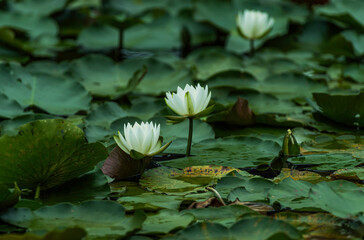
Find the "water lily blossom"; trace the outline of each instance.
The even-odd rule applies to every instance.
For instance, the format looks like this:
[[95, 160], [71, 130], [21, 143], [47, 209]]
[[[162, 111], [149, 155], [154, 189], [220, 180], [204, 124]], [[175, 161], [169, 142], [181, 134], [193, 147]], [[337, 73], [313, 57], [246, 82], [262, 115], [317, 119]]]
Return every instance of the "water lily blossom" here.
[[165, 101], [168, 107], [180, 116], [165, 116], [168, 118], [168, 122], [175, 124], [183, 121], [188, 118], [189, 120], [189, 130], [187, 148], [186, 152], [186, 156], [189, 156], [191, 148], [192, 143], [193, 123], [193, 119], [200, 118], [207, 115], [212, 111], [214, 106], [207, 107], [210, 101], [211, 97], [211, 92], [208, 91], [208, 85], [204, 88], [199, 84], [195, 87], [188, 84], [187, 83], [184, 89], [178, 87], [176, 93], [167, 92], [166, 95]]
[[152, 156], [160, 153], [166, 149], [170, 145], [171, 141], [163, 146], [162, 145], [162, 140], [160, 136], [160, 125], [154, 124], [153, 122], [147, 123], [142, 122], [140, 125], [136, 121], [133, 125], [129, 124], [124, 124], [124, 136], [119, 132], [114, 137], [114, 139], [117, 144], [124, 152], [128, 154], [134, 159], [141, 159], [147, 156]]
[[173, 93], [167, 92], [166, 95], [165, 101], [168, 107], [181, 116], [186, 117], [191, 117], [193, 118], [200, 117], [204, 110], [206, 110], [211, 98], [211, 92], [208, 91], [208, 85], [204, 88], [198, 84], [195, 88], [187, 83], [184, 89], [177, 87], [177, 93]]
[[260, 39], [270, 32], [273, 27], [274, 23], [274, 19], [270, 17], [267, 13], [258, 11], [250, 10], [245, 10], [243, 13], [241, 12], [238, 13], [236, 21], [238, 30], [241, 36], [251, 41], [251, 50], [253, 55], [254, 49], [254, 40]]

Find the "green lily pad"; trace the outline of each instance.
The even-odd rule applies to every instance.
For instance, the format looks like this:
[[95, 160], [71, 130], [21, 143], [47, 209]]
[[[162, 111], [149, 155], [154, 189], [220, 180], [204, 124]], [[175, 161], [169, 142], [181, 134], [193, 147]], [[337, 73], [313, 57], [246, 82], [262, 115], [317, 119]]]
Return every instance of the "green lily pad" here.
[[40, 197], [43, 203], [49, 205], [57, 203], [62, 202], [78, 203], [83, 201], [95, 199], [103, 199], [108, 196], [110, 192], [110, 188], [106, 178], [102, 171], [96, 167], [95, 169], [78, 177], [73, 179], [58, 187], [49, 190], [43, 193]]
[[20, 127], [25, 124], [33, 121], [45, 119], [57, 119], [58, 117], [52, 115], [42, 114], [31, 114], [30, 113], [14, 118], [15, 119], [1, 121], [0, 124], [1, 135], [15, 136], [18, 132]]
[[85, 230], [81, 228], [77, 227], [73, 227], [71, 228], [67, 228], [63, 230], [55, 230], [48, 232], [45, 236], [41, 237], [31, 233], [21, 234], [23, 235], [17, 234], [8, 234], [2, 235], [0, 236], [0, 240], [60, 240], [64, 239], [71, 240], [82, 240], [87, 234]]
[[[120, 107], [119, 105], [114, 102], [106, 102], [96, 107], [87, 117], [86, 120], [85, 133], [89, 142], [101, 141], [102, 140], [110, 139], [112, 135], [116, 133], [111, 130], [111, 126], [112, 122], [122, 117], [127, 116], [127, 112]], [[122, 127], [117, 130], [123, 129]]]
[[233, 225], [230, 229], [231, 234], [233, 239], [245, 240], [266, 239], [302, 239], [301, 233], [295, 228], [291, 225], [283, 221], [277, 220], [272, 219], [267, 217], [253, 217], [249, 218], [243, 219]]
[[125, 47], [130, 49], [147, 50], [161, 50], [175, 48], [179, 48], [181, 45], [180, 34], [182, 27], [180, 21], [174, 17], [170, 17], [167, 13], [165, 15], [157, 18], [152, 21], [145, 24], [140, 24], [127, 28], [124, 32], [125, 40]]
[[0, 212], [7, 208], [11, 207], [16, 204], [19, 200], [20, 195], [21, 193], [20, 189], [16, 186], [15, 185], [15, 189], [9, 189], [3, 185], [0, 185]]
[[[11, 11], [13, 11], [17, 13], [28, 15], [33, 15], [43, 17], [47, 16], [56, 11], [61, 10], [64, 6], [66, 2], [66, 0], [40, 0], [42, 1], [34, 0], [26, 0], [20, 2], [14, 1], [10, 1], [9, 3]], [[35, 5], [39, 7], [34, 8]]]
[[302, 237], [300, 232], [291, 225], [285, 222], [279, 220], [275, 220], [267, 217], [248, 217], [236, 222], [231, 228], [227, 228], [220, 224], [206, 222], [202, 223], [197, 223], [189, 227], [182, 230], [172, 237], [166, 239], [189, 239], [199, 235], [201, 239], [207, 239], [216, 240], [220, 239], [243, 240], [283, 239], [301, 239]]
[[88, 93], [75, 79], [64, 77], [57, 77], [45, 74], [30, 75], [29, 73], [21, 73], [24, 70], [3, 64], [0, 67], [0, 72], [1, 76], [0, 81], [0, 92], [19, 103], [23, 108], [35, 106], [52, 114], [59, 115], [71, 115], [82, 110], [88, 110], [91, 99], [91, 97]]
[[34, 189], [39, 186], [42, 189], [47, 189], [61, 184], [93, 169], [94, 165], [107, 157], [107, 152], [104, 146], [100, 143], [87, 144], [84, 137], [83, 131], [79, 128], [63, 120], [57, 119], [40, 120], [23, 125], [16, 136], [2, 136], [0, 139], [0, 181], [9, 186], [16, 181], [21, 188], [27, 188]]
[[147, 11], [154, 10], [163, 10], [171, 12], [174, 16], [176, 14], [181, 10], [187, 8], [191, 8], [192, 4], [190, 0], [183, 1], [165, 0], [157, 0], [153, 1], [143, 0], [136, 2], [133, 0], [117, 1], [119, 0], [111, 0], [108, 6], [123, 12], [126, 12], [130, 14], [140, 14]]
[[203, 222], [201, 223], [196, 223], [176, 233], [175, 235], [165, 238], [167, 240], [177, 240], [192, 239], [196, 237], [197, 236], [201, 239], [215, 240], [224, 239], [232, 239], [230, 238], [229, 237], [229, 229], [222, 225], [217, 223]]
[[258, 84], [254, 89], [265, 93], [269, 93], [283, 99], [289, 99], [301, 97], [310, 97], [313, 92], [321, 92], [327, 89], [324, 84], [312, 80], [302, 75], [296, 74], [286, 73], [285, 74], [275, 75], [268, 77], [265, 81]]
[[321, 110], [321, 112], [323, 115], [336, 122], [344, 124], [351, 127], [355, 127], [353, 123], [357, 123], [361, 126], [364, 126], [364, 104], [358, 104], [364, 101], [364, 93], [352, 94], [338, 94], [318, 93], [314, 93], [313, 96]]
[[194, 215], [187, 213], [181, 213], [176, 210], [166, 209], [160, 211], [154, 215], [148, 216], [146, 220], [144, 221], [143, 226], [140, 232], [142, 234], [159, 234], [163, 233], [165, 234], [177, 229], [185, 228], [186, 227], [195, 220]]
[[183, 87], [187, 84], [191, 84], [193, 77], [190, 70], [185, 66], [181, 64], [177, 66], [172, 67], [170, 63], [168, 64], [156, 59], [152, 58], [148, 58], [146, 59], [129, 59], [123, 62], [123, 67], [129, 71], [134, 71], [143, 66], [146, 66], [147, 72], [141, 83], [137, 86], [136, 91], [146, 94], [150, 94], [157, 95], [159, 94], [164, 95], [168, 91], [176, 91], [178, 86]]
[[136, 196], [125, 196], [118, 199], [118, 202], [122, 204], [128, 212], [129, 211], [139, 209], [144, 209], [142, 210], [146, 211], [148, 210], [153, 211], [161, 209], [179, 209], [179, 207], [182, 201], [178, 196], [172, 196], [161, 194], [153, 193], [147, 192], [149, 193], [143, 193]]
[[172, 178], [181, 174], [182, 174], [182, 171], [177, 169], [165, 167], [159, 167], [152, 169], [146, 170], [142, 176], [139, 182], [142, 187], [148, 189], [149, 191], [153, 191], [159, 193], [164, 193], [170, 195], [185, 195], [189, 193], [198, 191], [199, 190], [204, 190], [204, 187], [201, 185], [205, 185], [205, 183], [199, 184], [194, 184], [181, 180]]
[[364, 180], [364, 168], [343, 168], [345, 169], [340, 169], [332, 173], [330, 176], [333, 179], [342, 179], [352, 181], [360, 181]]
[[[111, 59], [103, 55], [92, 54], [73, 61], [71, 64], [71, 71], [74, 76], [79, 79], [81, 84], [90, 92], [94, 95], [104, 97], [117, 98], [133, 90], [139, 82], [140, 80], [140, 76], [137, 71], [143, 67], [143, 64], [130, 71], [128, 67], [123, 64], [116, 63]], [[134, 72], [138, 75], [133, 76]], [[136, 85], [133, 85], [135, 81]]]
[[197, 79], [202, 80], [206, 80], [211, 77], [219, 73], [235, 70], [233, 71], [243, 71], [244, 68], [242, 59], [219, 48], [203, 48], [194, 52], [188, 56], [187, 60], [193, 64], [195, 73]]
[[305, 181], [296, 181], [291, 178], [287, 178], [282, 181], [276, 185], [275, 185], [269, 190], [268, 197], [271, 204], [275, 202], [279, 202], [282, 207], [289, 207], [294, 209], [298, 209], [306, 207], [313, 207], [315, 206], [311, 200], [307, 205], [306, 202], [301, 202], [301, 199], [308, 198], [310, 189], [314, 185], [310, 183]]
[[[274, 214], [274, 218], [287, 222], [291, 224], [302, 232], [307, 238], [313, 237], [332, 238], [333, 235], [338, 238], [345, 237], [345, 235], [349, 234], [354, 237], [358, 237], [361, 235], [357, 231], [358, 227], [353, 224], [344, 219], [341, 219], [332, 215], [328, 213], [316, 213], [304, 215], [298, 213], [285, 211]], [[342, 231], [342, 228], [346, 228], [345, 232]]]
[[119, 30], [111, 26], [104, 24], [94, 24], [92, 25], [87, 27], [82, 30], [78, 36], [77, 43], [81, 46], [86, 49], [95, 50], [115, 48], [118, 46], [119, 40]]
[[[164, 118], [152, 118], [151, 121], [161, 124], [161, 136], [164, 136], [163, 137], [164, 142], [167, 142], [172, 141], [178, 138], [186, 138], [186, 146], [187, 144], [188, 130], [189, 125], [188, 120], [186, 120], [178, 124], [173, 125], [171, 124], [166, 123], [166, 119]], [[193, 136], [192, 140], [195, 144], [196, 143], [209, 139], [213, 139], [215, 138], [215, 134], [212, 128], [209, 124], [199, 120], [194, 120], [193, 123], [194, 127], [193, 132]]]
[[247, 190], [243, 187], [239, 187], [234, 189], [229, 193], [229, 194], [227, 198], [231, 202], [238, 200], [242, 202], [247, 201], [266, 201], [267, 199], [267, 189], [262, 190], [264, 191], [258, 192], [251, 192]]
[[102, 237], [106, 239], [116, 239], [124, 236], [141, 228], [145, 217], [141, 212], [137, 212], [133, 217], [126, 217], [124, 207], [117, 203], [110, 201], [99, 201], [94, 200], [84, 202], [79, 205], [73, 205], [69, 203], [61, 203], [56, 205], [43, 207], [33, 211], [27, 208], [12, 208], [3, 213], [0, 217], [3, 221], [10, 223], [17, 226], [21, 226], [27, 228], [29, 232], [39, 235], [43, 235], [49, 231], [70, 227], [82, 227], [87, 233], [87, 239], [93, 239]]
[[341, 20], [345, 23], [351, 23], [351, 24], [355, 23], [362, 27], [364, 26], [364, 18], [360, 10], [364, 6], [363, 2], [349, 1], [341, 0], [337, 0], [335, 1], [331, 1], [327, 4], [319, 8], [317, 8], [317, 12], [322, 15], [328, 16], [332, 18], [336, 19], [340, 16], [342, 17], [348, 15], [352, 18], [353, 19], [347, 18], [339, 18], [339, 20]]
[[[202, 141], [193, 145], [191, 153], [193, 156], [185, 158], [175, 159], [163, 162], [163, 165], [174, 167], [183, 168], [190, 166], [213, 165], [234, 167], [235, 168], [254, 167], [264, 163], [269, 163], [278, 153], [281, 149], [280, 145], [273, 141], [266, 140], [264, 141], [257, 138], [243, 137], [229, 137], [227, 138], [222, 138]], [[186, 146], [184, 141], [175, 140], [168, 150], [179, 153], [184, 153]]]
[[193, 214], [196, 218], [197, 220], [201, 221], [205, 221], [222, 224], [223, 226], [228, 227], [232, 226], [232, 225], [242, 217], [246, 215], [253, 215], [257, 214], [257, 213], [249, 208], [249, 207], [241, 205], [227, 205], [229, 206], [224, 206], [215, 208], [215, 207], [202, 208], [192, 209], [188, 209], [181, 212], [184, 213], [189, 213]]
[[363, 162], [353, 157], [352, 154], [348, 153], [332, 153], [330, 154], [315, 154], [298, 157], [290, 158], [288, 161], [295, 164], [312, 164], [314, 165], [310, 168], [312, 169], [317, 170], [334, 170], [343, 168], [354, 167]]
[[[40, 38], [47, 35], [50, 36], [55, 36], [57, 33], [57, 25], [55, 21], [49, 18], [42, 18], [35, 15], [31, 16], [12, 12], [4, 12], [2, 11], [0, 15], [0, 27], [11, 27], [23, 31], [28, 32], [32, 39]], [[59, 2], [64, 1], [62, 0]]]
[[11, 100], [6, 96], [5, 95], [0, 93], [0, 118], [13, 118], [24, 114], [23, 109], [16, 101], [12, 100]]
[[[336, 216], [343, 218], [347, 218], [354, 217], [358, 215], [363, 216], [364, 212], [364, 207], [362, 203], [364, 199], [364, 192], [362, 188], [357, 186], [353, 185], [354, 189], [344, 189], [344, 191], [339, 191], [334, 187], [342, 185], [342, 180], [340, 181], [335, 181], [330, 184], [325, 182], [318, 183], [312, 187], [309, 195], [312, 200], [321, 208], [331, 213]], [[360, 218], [361, 221], [364, 218]]]

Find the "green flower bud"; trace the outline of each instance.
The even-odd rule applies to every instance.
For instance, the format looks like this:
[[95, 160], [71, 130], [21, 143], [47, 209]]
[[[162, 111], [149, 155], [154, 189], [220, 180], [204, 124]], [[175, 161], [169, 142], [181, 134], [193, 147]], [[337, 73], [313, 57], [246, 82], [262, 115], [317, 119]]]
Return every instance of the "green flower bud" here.
[[286, 156], [295, 156], [300, 155], [300, 147], [290, 129], [288, 129], [283, 141], [282, 147], [283, 155]]

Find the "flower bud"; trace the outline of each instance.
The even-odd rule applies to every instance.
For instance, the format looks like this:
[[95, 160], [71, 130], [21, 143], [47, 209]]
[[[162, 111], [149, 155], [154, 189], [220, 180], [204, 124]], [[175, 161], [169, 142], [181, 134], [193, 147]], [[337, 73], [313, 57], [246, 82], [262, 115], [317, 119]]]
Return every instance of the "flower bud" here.
[[283, 141], [282, 147], [282, 151], [284, 156], [295, 156], [300, 155], [300, 147], [290, 129], [288, 129]]

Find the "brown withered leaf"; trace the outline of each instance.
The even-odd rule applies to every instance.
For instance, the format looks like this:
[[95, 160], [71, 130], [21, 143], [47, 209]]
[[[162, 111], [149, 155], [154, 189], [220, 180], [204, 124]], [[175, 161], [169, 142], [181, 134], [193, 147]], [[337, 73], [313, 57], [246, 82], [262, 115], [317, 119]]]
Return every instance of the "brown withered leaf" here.
[[255, 211], [265, 215], [266, 214], [269, 212], [274, 211], [274, 208], [271, 206], [263, 203], [257, 202], [240, 202], [239, 200], [235, 200], [235, 201], [229, 204], [230, 205], [242, 205], [246, 206]]
[[246, 126], [247, 125], [252, 125], [254, 122], [254, 116], [252, 111], [249, 107], [248, 104], [248, 100], [244, 99], [245, 98], [238, 97], [237, 100], [231, 109], [226, 116], [226, 117], [225, 121], [230, 124]]
[[140, 160], [132, 159], [129, 155], [124, 152], [117, 146], [110, 153], [107, 159], [106, 159], [102, 168], [103, 173], [117, 180], [123, 179], [143, 173], [145, 169], [149, 164], [152, 158], [150, 157], [146, 157]]
[[214, 207], [218, 207], [225, 206], [215, 197], [211, 197], [206, 200], [201, 202], [193, 202], [188, 208], [188, 209], [201, 208]]

